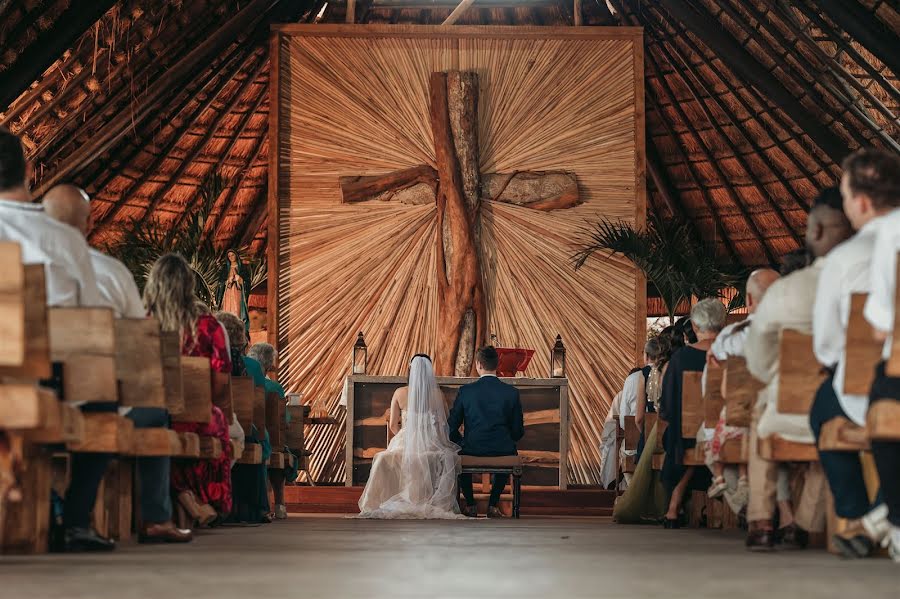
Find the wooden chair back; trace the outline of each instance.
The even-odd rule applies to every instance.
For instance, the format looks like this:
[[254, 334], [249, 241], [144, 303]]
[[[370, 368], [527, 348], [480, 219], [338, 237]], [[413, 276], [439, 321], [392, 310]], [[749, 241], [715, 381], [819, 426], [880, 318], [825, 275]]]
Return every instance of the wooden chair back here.
[[681, 433], [683, 438], [696, 438], [697, 433], [704, 420], [704, 410], [702, 392], [702, 372], [684, 372], [682, 382], [682, 398]]
[[846, 339], [846, 364], [843, 390], [845, 394], [862, 395], [868, 395], [874, 378], [875, 368], [881, 358], [882, 348], [882, 343], [874, 340], [872, 327], [865, 318], [863, 313], [868, 294], [862, 293], [853, 293], [850, 299], [850, 311]]
[[706, 378], [705, 393], [703, 397], [704, 421], [705, 428], [715, 428], [725, 402], [722, 392], [722, 386], [724, 379], [724, 368], [720, 366], [708, 366], [706, 369]]
[[752, 376], [747, 368], [745, 359], [738, 357], [729, 357], [727, 361], [727, 370], [725, 374], [725, 386], [726, 424], [730, 426], [745, 427], [750, 427], [752, 411], [757, 399], [758, 393], [764, 386]]
[[159, 323], [154, 318], [130, 319], [123, 319], [114, 320], [116, 359], [116, 374], [119, 385], [119, 403], [124, 406], [161, 408], [166, 407], [166, 394], [164, 382]]
[[233, 390], [231, 384], [232, 377], [230, 373], [212, 372], [212, 400], [213, 404], [221, 409], [226, 421], [230, 426], [233, 420]]
[[177, 332], [163, 331], [160, 334], [160, 345], [162, 369], [166, 408], [172, 416], [176, 416], [184, 413], [184, 387], [181, 363], [181, 338]]
[[781, 334], [779, 362], [779, 374], [777, 408], [780, 413], [789, 414], [808, 414], [817, 390], [825, 377], [814, 353], [812, 336], [790, 329], [784, 329]]
[[65, 401], [76, 403], [115, 403], [118, 399], [118, 385], [116, 375], [116, 354], [114, 314], [110, 308], [64, 308], [52, 307], [47, 310], [51, 360], [59, 365], [62, 378], [62, 396]]
[[173, 421], [180, 422], [207, 423], [211, 420], [212, 404], [212, 385], [210, 359], [203, 357], [182, 356], [181, 361], [183, 388], [184, 408], [181, 413], [172, 417]]
[[0, 242], [0, 321], [3, 325], [0, 329], [0, 346], [3, 350], [0, 354], [0, 366], [9, 367], [20, 367], [24, 364], [26, 349], [26, 332], [25, 321], [26, 289], [25, 273], [20, 244], [11, 242]]
[[239, 423], [244, 430], [245, 434], [249, 434], [253, 420], [254, 402], [254, 386], [252, 378], [248, 377], [232, 377], [231, 381], [232, 401], [233, 412], [237, 417]]
[[0, 377], [6, 377], [37, 380], [50, 378], [51, 372], [45, 280], [44, 267], [40, 264], [23, 266], [24, 286], [24, 300], [25, 338], [24, 357], [20, 366], [0, 365]]
[[637, 424], [634, 416], [624, 416], [624, 436], [623, 441], [625, 450], [632, 450], [636, 451], [638, 447], [641, 432]]
[[272, 447], [280, 450], [284, 445], [284, 439], [283, 432], [285, 401], [276, 392], [268, 392], [265, 397], [266, 415], [266, 428], [269, 434]]
[[254, 387], [253, 422], [258, 432], [260, 441], [264, 438], [267, 429], [266, 424], [266, 406], [265, 391], [263, 387], [258, 386]]

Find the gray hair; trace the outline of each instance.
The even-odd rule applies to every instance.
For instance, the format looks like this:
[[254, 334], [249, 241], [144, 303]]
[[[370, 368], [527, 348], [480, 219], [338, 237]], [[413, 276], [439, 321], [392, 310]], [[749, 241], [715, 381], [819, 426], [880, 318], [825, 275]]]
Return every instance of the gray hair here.
[[277, 357], [277, 350], [270, 343], [256, 343], [249, 348], [248, 355], [260, 362], [260, 363], [265, 373], [275, 369], [275, 361]]
[[707, 298], [699, 302], [692, 308], [690, 316], [691, 322], [698, 331], [707, 332], [718, 332], [724, 327], [726, 318], [726, 309], [722, 302], [716, 298]]

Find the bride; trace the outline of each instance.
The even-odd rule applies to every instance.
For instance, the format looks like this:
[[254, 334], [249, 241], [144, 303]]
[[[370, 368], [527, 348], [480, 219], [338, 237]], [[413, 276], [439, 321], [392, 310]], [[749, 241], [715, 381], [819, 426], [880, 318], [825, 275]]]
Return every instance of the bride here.
[[393, 395], [390, 411], [390, 426], [395, 435], [384, 452], [375, 455], [367, 484], [359, 502], [360, 517], [382, 519], [441, 519], [462, 518], [457, 501], [457, 477], [460, 471], [459, 447], [449, 441], [446, 404], [435, 379], [431, 360], [427, 355], [419, 354], [412, 359], [408, 386], [398, 389]]

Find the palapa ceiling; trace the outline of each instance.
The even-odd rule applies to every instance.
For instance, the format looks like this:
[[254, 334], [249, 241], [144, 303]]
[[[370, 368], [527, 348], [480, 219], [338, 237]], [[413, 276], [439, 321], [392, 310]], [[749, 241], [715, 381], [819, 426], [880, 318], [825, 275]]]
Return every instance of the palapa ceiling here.
[[[900, 151], [900, 94], [898, 90], [900, 14], [896, 0], [582, 0], [578, 3], [537, 0], [476, 0], [458, 22], [462, 24], [573, 26], [575, 5], [580, 4], [583, 25], [642, 25], [645, 29], [649, 209], [663, 216], [683, 215], [723, 258], [749, 266], [772, 263], [801, 243], [806, 210], [819, 188], [836, 183], [841, 157], [864, 144]], [[34, 167], [34, 187], [39, 193], [56, 182], [71, 181], [86, 187], [95, 199], [92, 241], [101, 244], [127, 232], [133, 221], [171, 227], [200, 205], [202, 182], [216, 172], [227, 185], [218, 197], [208, 227], [218, 246], [250, 246], [257, 253], [265, 247], [268, 109], [268, 27], [273, 22], [345, 22], [348, 5], [320, 0], [92, 0], [0, 0], [0, 123], [21, 134]], [[356, 22], [439, 24], [452, 12], [455, 2], [440, 0], [358, 0], [354, 15]]]

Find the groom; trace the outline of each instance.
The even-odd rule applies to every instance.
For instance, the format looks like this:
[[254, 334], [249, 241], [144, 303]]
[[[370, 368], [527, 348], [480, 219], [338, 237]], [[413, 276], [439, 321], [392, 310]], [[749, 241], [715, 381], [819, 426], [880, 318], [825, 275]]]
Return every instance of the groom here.
[[[451, 440], [462, 447], [460, 454], [483, 457], [517, 455], [516, 444], [524, 435], [523, 415], [518, 389], [501, 381], [496, 374], [499, 358], [495, 348], [487, 345], [476, 352], [476, 369], [480, 377], [478, 381], [460, 388], [448, 419]], [[500, 496], [508, 481], [508, 475], [495, 475], [489, 500], [488, 517], [502, 517], [498, 507]], [[475, 517], [477, 513], [471, 474], [460, 474], [459, 485], [467, 503], [463, 511], [467, 516]], [[464, 425], [464, 435], [459, 434], [460, 425]]]

